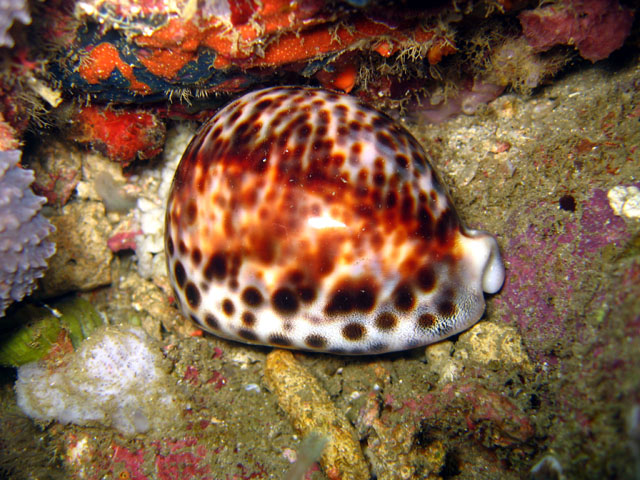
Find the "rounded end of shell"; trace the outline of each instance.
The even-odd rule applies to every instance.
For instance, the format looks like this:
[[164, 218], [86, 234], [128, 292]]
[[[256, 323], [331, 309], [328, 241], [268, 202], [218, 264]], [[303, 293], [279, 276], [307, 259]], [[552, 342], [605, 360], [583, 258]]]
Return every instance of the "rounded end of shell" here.
[[478, 230], [469, 230], [464, 233], [475, 241], [474, 251], [472, 254], [478, 265], [481, 276], [482, 289], [485, 293], [492, 294], [497, 293], [501, 288], [504, 282], [505, 276], [505, 271], [504, 266], [498, 245], [494, 237], [486, 232]]
[[501, 288], [504, 282], [505, 276], [505, 271], [500, 252], [497, 243], [494, 238], [490, 237], [490, 254], [483, 271], [482, 283], [483, 291], [490, 294], [497, 293]]

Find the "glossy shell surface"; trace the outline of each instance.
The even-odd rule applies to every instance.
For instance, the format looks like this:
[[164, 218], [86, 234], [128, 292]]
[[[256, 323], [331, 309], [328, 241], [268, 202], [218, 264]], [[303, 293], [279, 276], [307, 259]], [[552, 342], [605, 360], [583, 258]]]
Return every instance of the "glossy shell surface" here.
[[482, 316], [485, 307], [484, 294], [497, 292], [503, 283], [504, 271], [497, 244], [490, 234], [463, 228], [450, 200], [429, 163], [425, 151], [409, 132], [385, 115], [348, 96], [309, 88], [277, 87], [249, 93], [223, 108], [201, 128], [186, 150], [175, 175], [167, 206], [165, 241], [169, 276], [183, 312], [215, 335], [244, 342], [346, 354], [366, 354], [407, 349], [437, 341], [471, 326]]

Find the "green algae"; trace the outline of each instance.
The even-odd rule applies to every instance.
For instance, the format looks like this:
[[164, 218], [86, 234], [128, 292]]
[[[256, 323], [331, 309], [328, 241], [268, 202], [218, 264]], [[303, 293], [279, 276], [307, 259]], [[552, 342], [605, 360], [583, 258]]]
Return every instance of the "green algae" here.
[[105, 322], [89, 301], [75, 296], [62, 299], [45, 306], [38, 306], [34, 304], [25, 303], [12, 310], [5, 320], [5, 324], [10, 325], [10, 330], [3, 333], [0, 342], [0, 365], [11, 366], [18, 366], [40, 359], [48, 353], [67, 336], [75, 348], [98, 327]]

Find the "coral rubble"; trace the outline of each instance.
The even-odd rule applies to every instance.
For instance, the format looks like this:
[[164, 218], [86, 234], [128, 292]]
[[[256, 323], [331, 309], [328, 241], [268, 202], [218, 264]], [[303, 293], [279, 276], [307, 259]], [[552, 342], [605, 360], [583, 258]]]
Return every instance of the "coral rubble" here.
[[328, 394], [317, 381], [294, 357], [292, 353], [277, 349], [267, 357], [265, 368], [265, 377], [268, 383], [277, 396], [279, 404], [289, 416], [296, 429], [304, 435], [319, 434], [326, 437], [328, 441], [321, 461], [328, 476], [333, 479], [349, 478], [355, 480], [364, 480], [369, 478], [368, 469], [354, 430], [345, 417], [334, 406], [330, 400]]

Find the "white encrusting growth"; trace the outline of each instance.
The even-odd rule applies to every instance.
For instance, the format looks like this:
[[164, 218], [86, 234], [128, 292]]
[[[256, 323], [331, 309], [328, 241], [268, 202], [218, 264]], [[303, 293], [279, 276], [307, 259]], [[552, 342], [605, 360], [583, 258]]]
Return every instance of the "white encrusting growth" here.
[[18, 377], [15, 387], [18, 405], [29, 417], [42, 421], [56, 421], [81, 425], [96, 423], [112, 427], [127, 435], [152, 431], [159, 432], [168, 427], [182, 410], [183, 402], [177, 388], [177, 382], [169, 375], [159, 348], [141, 328], [108, 326], [98, 330], [82, 343], [78, 351], [71, 354], [67, 362], [55, 367], [36, 362], [21, 366], [18, 370]]

